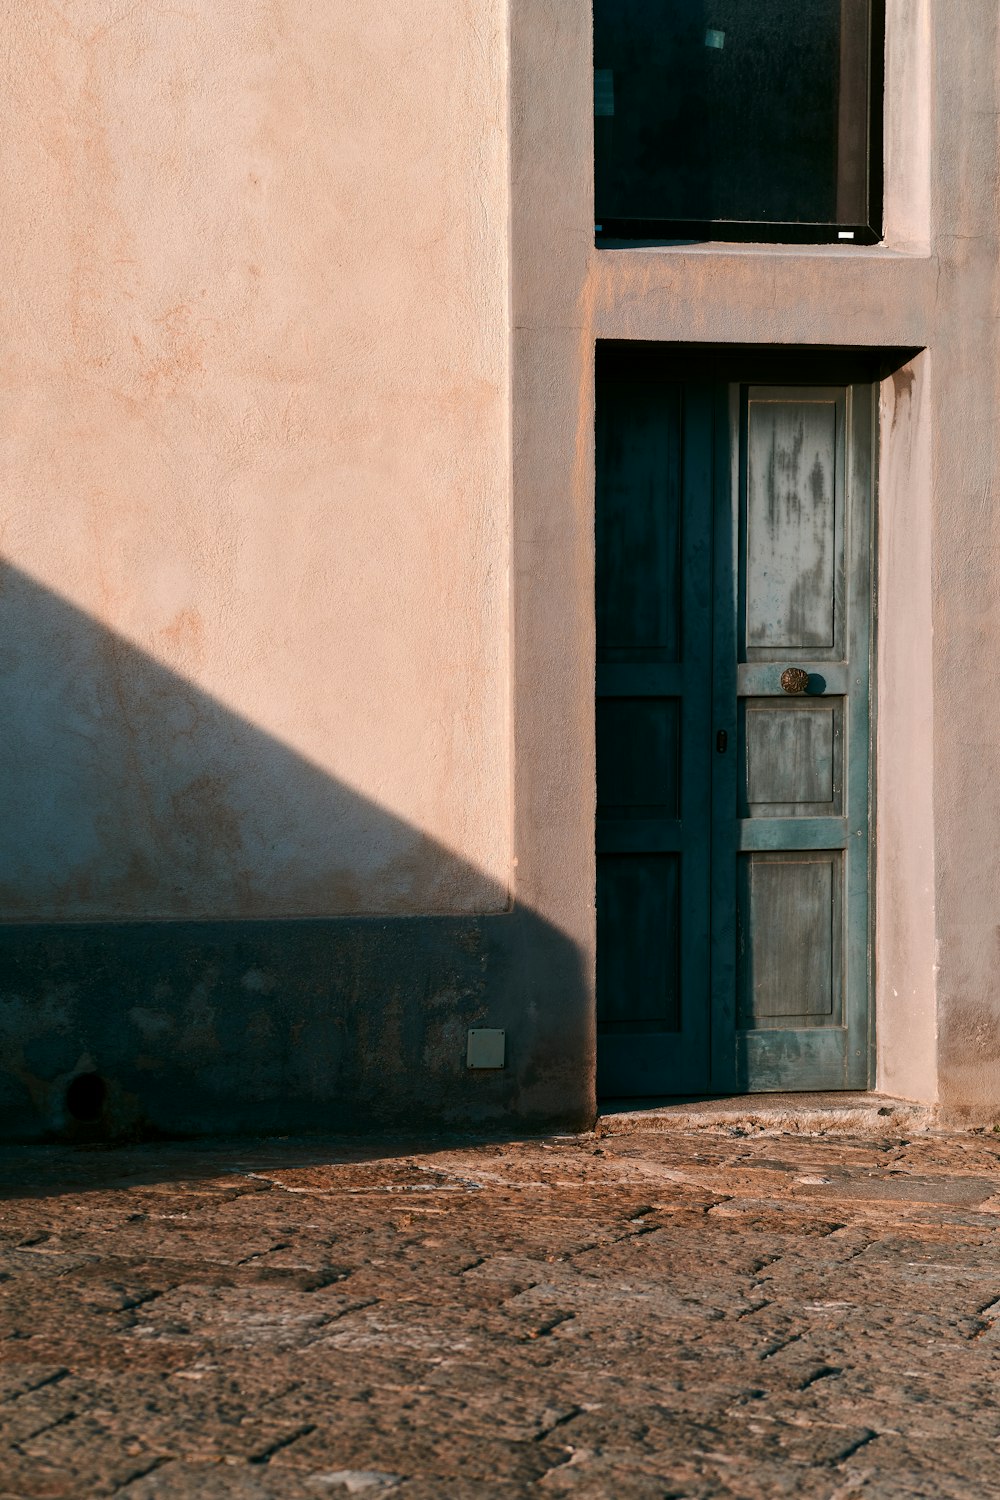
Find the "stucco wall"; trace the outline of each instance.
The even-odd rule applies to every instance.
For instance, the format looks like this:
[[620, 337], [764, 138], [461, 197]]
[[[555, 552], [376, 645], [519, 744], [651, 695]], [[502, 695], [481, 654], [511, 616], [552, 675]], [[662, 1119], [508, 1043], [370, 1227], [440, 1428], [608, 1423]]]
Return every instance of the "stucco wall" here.
[[4, 10], [0, 355], [3, 590], [0, 594], [0, 918], [221, 917], [368, 912], [489, 911], [505, 906], [509, 888], [507, 586], [508, 439], [506, 21], [504, 0], [390, 0], [376, 8], [359, 0], [188, 0], [184, 5], [123, 7], [108, 0], [13, 0]]
[[935, 6], [935, 110], [932, 142], [935, 245], [939, 282], [938, 320], [932, 354], [934, 400], [933, 529], [934, 657], [934, 810], [936, 846], [939, 1074], [940, 1096], [947, 1107], [1000, 1119], [1000, 703], [990, 663], [1000, 639], [1000, 440], [1000, 16], [995, 4], [977, 0], [967, 11]]
[[[584, 1123], [594, 1108], [591, 990], [574, 939], [512, 896], [509, 611], [510, 411], [508, 36], [505, 0], [205, 0], [124, 8], [107, 0], [14, 0], [5, 13], [0, 327], [3, 571], [0, 575], [0, 1134], [338, 1128], [511, 1119]], [[492, 1072], [466, 1068], [467, 1029], [476, 1025], [506, 1031], [506, 1067]], [[83, 1074], [103, 1100], [96, 1120], [81, 1119], [70, 1086]]]

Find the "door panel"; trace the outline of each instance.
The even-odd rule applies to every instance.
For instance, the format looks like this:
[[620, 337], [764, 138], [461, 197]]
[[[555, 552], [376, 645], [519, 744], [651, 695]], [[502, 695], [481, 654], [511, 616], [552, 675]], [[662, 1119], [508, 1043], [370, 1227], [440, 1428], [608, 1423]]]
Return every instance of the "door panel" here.
[[[863, 1088], [868, 1082], [869, 649], [870, 645], [871, 387], [746, 386], [730, 390], [731, 471], [725, 492], [717, 491], [716, 525], [715, 710], [720, 723], [738, 723], [737, 755], [716, 771], [713, 793], [713, 1086], [726, 1090]], [[791, 694], [782, 683], [787, 668], [805, 674], [806, 691]], [[734, 862], [737, 900], [728, 898]]]
[[843, 558], [843, 395], [837, 392], [796, 393], [759, 387], [751, 391], [746, 406], [745, 586], [744, 591], [746, 660], [752, 661], [774, 651], [831, 654], [842, 637]]
[[644, 382], [633, 381], [607, 396], [598, 437], [600, 448], [600, 492], [596, 511], [597, 631], [603, 660], [630, 662], [678, 662], [681, 636], [682, 595], [679, 583], [681, 519], [681, 384], [660, 382], [653, 389]]
[[602, 768], [601, 802], [603, 818], [677, 818], [679, 814], [679, 697], [624, 697], [599, 699], [597, 717], [597, 752]]
[[[598, 405], [597, 620], [599, 1091], [607, 1096], [777, 1089], [864, 1088], [868, 1082], [869, 665], [871, 641], [872, 386], [755, 384], [720, 377], [687, 379], [656, 363], [615, 372], [600, 388]], [[805, 692], [789, 693], [789, 667], [804, 673]]]
[[843, 1025], [842, 947], [843, 907], [842, 855], [838, 852], [757, 853], [741, 856], [738, 925], [740, 955], [737, 1024], [740, 1029], [780, 1029]]
[[744, 700], [742, 745], [744, 776], [743, 817], [839, 816], [842, 810], [842, 769], [843, 711], [841, 702], [807, 697], [798, 702], [757, 697]]
[[600, 862], [598, 886], [598, 922], [604, 932], [615, 932], [617, 940], [603, 953], [598, 978], [598, 1016], [600, 1025], [627, 1033], [678, 1033], [680, 1016], [679, 923], [679, 855], [642, 853], [604, 855]]
[[626, 373], [603, 391], [598, 413], [597, 557], [598, 961], [599, 1091], [605, 1096], [663, 1092], [666, 1080], [687, 1091], [708, 1087], [709, 1023], [708, 902], [711, 706], [711, 491], [713, 464], [712, 391], [704, 384]]

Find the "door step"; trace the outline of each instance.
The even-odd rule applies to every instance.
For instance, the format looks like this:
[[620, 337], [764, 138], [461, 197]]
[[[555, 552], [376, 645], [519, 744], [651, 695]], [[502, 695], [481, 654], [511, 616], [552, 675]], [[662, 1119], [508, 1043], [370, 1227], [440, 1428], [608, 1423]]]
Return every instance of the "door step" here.
[[748, 1094], [730, 1097], [606, 1102], [601, 1108], [595, 1130], [601, 1136], [679, 1131], [762, 1136], [879, 1136], [924, 1133], [938, 1127], [938, 1108], [874, 1092], [828, 1093]]

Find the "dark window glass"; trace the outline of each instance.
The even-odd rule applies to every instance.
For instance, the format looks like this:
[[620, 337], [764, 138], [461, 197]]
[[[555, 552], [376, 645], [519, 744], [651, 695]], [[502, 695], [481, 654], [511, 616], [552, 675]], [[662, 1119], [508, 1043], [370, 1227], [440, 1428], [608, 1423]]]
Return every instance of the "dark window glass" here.
[[880, 151], [882, 25], [879, 0], [595, 0], [595, 136], [598, 239], [694, 237], [872, 241], [880, 237]]

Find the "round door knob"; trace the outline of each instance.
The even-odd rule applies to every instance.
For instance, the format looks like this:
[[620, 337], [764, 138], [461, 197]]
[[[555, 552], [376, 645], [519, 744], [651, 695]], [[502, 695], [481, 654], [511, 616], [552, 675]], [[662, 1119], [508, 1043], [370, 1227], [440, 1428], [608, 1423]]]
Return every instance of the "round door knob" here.
[[807, 690], [809, 681], [809, 674], [803, 669], [795, 667], [789, 667], [782, 672], [780, 678], [780, 686], [786, 694], [795, 695], [802, 694]]

